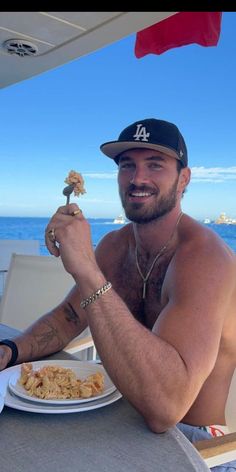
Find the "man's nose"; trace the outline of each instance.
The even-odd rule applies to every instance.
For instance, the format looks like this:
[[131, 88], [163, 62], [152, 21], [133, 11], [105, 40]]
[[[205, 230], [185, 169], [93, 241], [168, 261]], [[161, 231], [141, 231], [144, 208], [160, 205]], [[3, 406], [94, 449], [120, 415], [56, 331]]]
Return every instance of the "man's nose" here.
[[143, 183], [147, 180], [147, 177], [143, 169], [138, 167], [136, 167], [131, 177], [130, 182], [132, 184], [139, 185]]

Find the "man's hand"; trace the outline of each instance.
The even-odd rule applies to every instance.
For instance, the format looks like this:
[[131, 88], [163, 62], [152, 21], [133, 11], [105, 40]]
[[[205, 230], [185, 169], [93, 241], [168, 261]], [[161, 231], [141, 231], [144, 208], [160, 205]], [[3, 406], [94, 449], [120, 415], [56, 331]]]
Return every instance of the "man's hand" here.
[[2, 345], [0, 347], [0, 371], [6, 368], [11, 358], [12, 353], [10, 348], [8, 346]]
[[80, 275], [87, 273], [89, 270], [93, 270], [96, 263], [94, 252], [91, 239], [90, 229], [90, 225], [84, 217], [82, 212], [76, 204], [70, 204], [65, 206], [60, 207], [51, 219], [46, 229], [45, 236], [45, 243], [50, 253], [56, 257], [61, 256], [62, 261], [66, 269], [75, 279], [79, 279]]

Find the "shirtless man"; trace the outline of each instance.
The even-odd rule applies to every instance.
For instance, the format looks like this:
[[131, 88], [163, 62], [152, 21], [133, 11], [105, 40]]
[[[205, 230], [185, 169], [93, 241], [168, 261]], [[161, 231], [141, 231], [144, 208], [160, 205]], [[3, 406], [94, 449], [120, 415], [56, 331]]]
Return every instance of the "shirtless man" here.
[[[88, 222], [76, 204], [60, 207], [52, 218], [46, 230], [46, 243], [49, 250], [56, 257], [60, 255], [66, 270], [73, 276], [76, 285], [64, 301], [50, 313], [41, 318], [22, 335], [14, 339], [18, 349], [17, 363], [40, 358], [61, 349], [89, 325], [97, 350], [105, 368], [119, 390], [143, 416], [151, 430], [159, 433], [178, 423], [199, 426], [225, 423], [224, 410], [232, 375], [236, 365], [236, 269], [235, 254], [214, 232], [181, 212], [181, 198], [190, 178], [186, 146], [183, 138], [177, 127], [169, 122], [153, 119], [145, 119], [128, 126], [120, 135], [118, 141], [103, 144], [100, 149], [118, 164], [118, 182], [121, 201], [130, 223], [106, 235], [97, 246], [94, 254]], [[9, 346], [1, 345], [0, 368], [5, 368], [10, 360], [12, 352]]]

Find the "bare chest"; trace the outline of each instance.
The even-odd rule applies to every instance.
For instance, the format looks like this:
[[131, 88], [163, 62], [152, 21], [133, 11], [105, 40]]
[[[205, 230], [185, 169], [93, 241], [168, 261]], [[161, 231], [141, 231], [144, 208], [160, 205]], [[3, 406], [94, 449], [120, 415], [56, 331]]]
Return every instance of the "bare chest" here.
[[[115, 289], [122, 298], [136, 319], [151, 330], [160, 313], [167, 301], [163, 295], [163, 285], [166, 273], [168, 267], [172, 256], [169, 255], [160, 261], [153, 269], [146, 283], [145, 298], [143, 298], [143, 294], [144, 282], [138, 271], [135, 260], [128, 258], [120, 263], [113, 272], [112, 277], [113, 281], [112, 282]], [[145, 270], [143, 274], [145, 277]]]

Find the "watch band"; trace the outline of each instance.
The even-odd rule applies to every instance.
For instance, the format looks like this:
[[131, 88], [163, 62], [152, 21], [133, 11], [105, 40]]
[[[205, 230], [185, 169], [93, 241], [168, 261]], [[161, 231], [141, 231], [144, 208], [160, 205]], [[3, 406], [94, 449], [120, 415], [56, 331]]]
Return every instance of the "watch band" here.
[[0, 341], [0, 345], [5, 345], [11, 348], [12, 352], [11, 358], [8, 364], [7, 363], [7, 367], [10, 367], [14, 365], [17, 360], [18, 356], [18, 349], [14, 341], [8, 339], [4, 339]]

